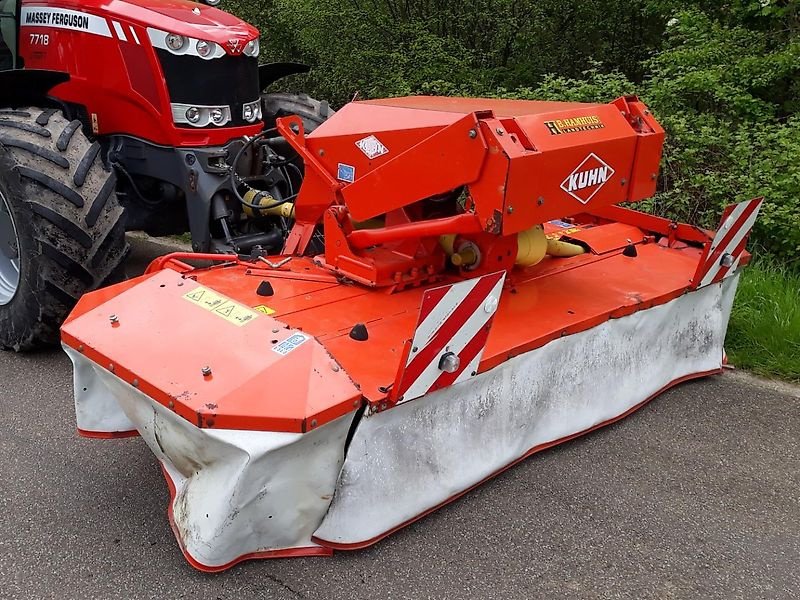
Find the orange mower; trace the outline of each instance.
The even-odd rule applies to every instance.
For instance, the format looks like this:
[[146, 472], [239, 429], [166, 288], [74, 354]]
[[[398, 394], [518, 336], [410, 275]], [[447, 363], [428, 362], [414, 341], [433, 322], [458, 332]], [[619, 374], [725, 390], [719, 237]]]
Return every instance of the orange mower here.
[[143, 276], [84, 295], [62, 328], [63, 345], [74, 363], [77, 424], [81, 434], [92, 437], [141, 436], [160, 462], [172, 496], [168, 515], [185, 557], [199, 570], [218, 571], [249, 558], [321, 555], [368, 546], [456, 498], [529, 455], [621, 419], [676, 383], [721, 372], [725, 333], [740, 271], [751, 258], [744, 248], [762, 202], [757, 199], [728, 207], [717, 233], [618, 206], [654, 195], [665, 133], [644, 104], [633, 96], [602, 104], [412, 97], [350, 103], [306, 137], [300, 117], [279, 118], [276, 131], [304, 163], [304, 179], [296, 199], [281, 202], [263, 191], [239, 188], [251, 211], [281, 216], [290, 224], [281, 255], [172, 254], [155, 260]]

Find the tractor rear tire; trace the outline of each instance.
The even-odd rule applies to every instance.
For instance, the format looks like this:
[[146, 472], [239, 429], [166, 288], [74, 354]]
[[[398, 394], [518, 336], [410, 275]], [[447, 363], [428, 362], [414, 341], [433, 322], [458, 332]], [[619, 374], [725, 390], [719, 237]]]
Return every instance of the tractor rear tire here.
[[0, 273], [12, 274], [0, 280], [0, 349], [24, 351], [58, 343], [61, 324], [82, 294], [121, 278], [122, 264], [128, 252], [122, 209], [116, 197], [116, 176], [103, 165], [99, 144], [88, 140], [82, 130], [80, 121], [70, 121], [58, 110], [29, 107], [12, 110], [0, 110]]
[[278, 93], [268, 93], [262, 95], [262, 104], [265, 127], [268, 129], [274, 127], [277, 118], [293, 115], [300, 116], [306, 133], [310, 133], [335, 113], [330, 107], [327, 101], [318, 101], [304, 94]]

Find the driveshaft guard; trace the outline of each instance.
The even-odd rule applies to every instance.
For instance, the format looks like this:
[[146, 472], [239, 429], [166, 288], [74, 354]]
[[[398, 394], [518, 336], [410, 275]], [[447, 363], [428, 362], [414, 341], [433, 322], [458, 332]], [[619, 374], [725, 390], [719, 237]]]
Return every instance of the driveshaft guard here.
[[[170, 269], [166, 269], [130, 282], [92, 294], [82, 300], [62, 330], [64, 344], [200, 428], [262, 430], [300, 433], [309, 431], [352, 411], [362, 402], [361, 393], [320, 342], [306, 332], [291, 328], [268, 315], [237, 302]], [[81, 404], [81, 389], [76, 389], [76, 403]]]

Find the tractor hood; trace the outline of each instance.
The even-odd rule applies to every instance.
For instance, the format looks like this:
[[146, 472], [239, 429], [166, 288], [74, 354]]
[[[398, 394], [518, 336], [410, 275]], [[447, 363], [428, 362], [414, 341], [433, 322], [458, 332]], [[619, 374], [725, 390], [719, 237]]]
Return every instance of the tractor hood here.
[[64, 8], [114, 19], [123, 20], [146, 27], [199, 39], [213, 41], [227, 48], [227, 44], [232, 40], [238, 40], [240, 45], [258, 37], [259, 33], [256, 28], [236, 17], [216, 8], [187, 0], [98, 0], [62, 0], [56, 3], [50, 2], [24, 2], [25, 7], [43, 6]]

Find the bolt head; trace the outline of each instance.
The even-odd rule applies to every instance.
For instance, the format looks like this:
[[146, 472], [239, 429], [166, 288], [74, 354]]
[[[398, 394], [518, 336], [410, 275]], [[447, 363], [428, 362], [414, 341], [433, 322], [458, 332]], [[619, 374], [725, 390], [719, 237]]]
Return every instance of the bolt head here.
[[734, 258], [732, 254], [726, 253], [722, 255], [720, 261], [720, 265], [725, 268], [728, 268], [732, 266], [734, 262]]
[[109, 316], [109, 321], [113, 324], [115, 324], [119, 322], [119, 319], [117, 315], [115, 314], [113, 314]]
[[477, 131], [474, 129], [470, 129], [472, 130], [469, 130], [468, 134], [471, 139], [475, 139], [477, 136]]
[[212, 369], [208, 366], [204, 366], [201, 370], [202, 375], [207, 377], [211, 375], [212, 373]]
[[439, 362], [439, 369], [444, 372], [449, 373], [453, 373], [457, 372], [460, 366], [460, 358], [455, 353], [451, 352], [446, 352], [441, 358]]

